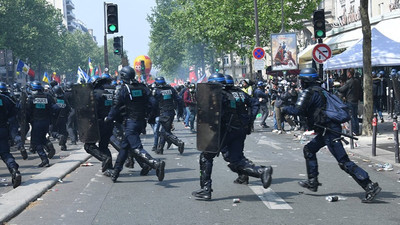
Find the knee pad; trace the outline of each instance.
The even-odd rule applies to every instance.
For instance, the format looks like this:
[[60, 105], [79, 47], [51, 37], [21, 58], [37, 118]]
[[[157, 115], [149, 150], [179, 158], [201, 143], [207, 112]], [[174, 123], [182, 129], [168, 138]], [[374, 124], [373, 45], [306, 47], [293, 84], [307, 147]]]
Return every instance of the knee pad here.
[[339, 167], [346, 172], [349, 173], [353, 172], [353, 171], [357, 166], [354, 162], [350, 161], [346, 161], [348, 162], [339, 163]]
[[362, 181], [368, 179], [369, 179], [369, 177], [368, 173], [361, 168], [353, 162], [351, 161], [346, 161], [348, 162], [339, 163], [339, 167], [347, 173], [351, 175], [352, 177], [358, 181]]

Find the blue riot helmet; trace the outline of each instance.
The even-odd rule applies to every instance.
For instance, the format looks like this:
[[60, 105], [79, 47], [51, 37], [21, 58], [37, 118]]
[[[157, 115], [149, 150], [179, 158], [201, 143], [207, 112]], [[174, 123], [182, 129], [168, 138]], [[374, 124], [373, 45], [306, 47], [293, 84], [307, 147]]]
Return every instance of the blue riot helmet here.
[[5, 82], [0, 82], [0, 92], [3, 93], [8, 92], [8, 90], [7, 86]]
[[132, 67], [128, 66], [126, 66], [122, 68], [120, 72], [120, 77], [123, 82], [127, 84], [131, 84], [135, 79], [135, 75], [136, 75], [135, 71]]
[[164, 77], [157, 77], [155, 80], [155, 82], [157, 86], [161, 86], [166, 84]]
[[372, 76], [375, 77], [376, 77], [376, 72], [374, 71], [372, 71]]
[[400, 76], [400, 70], [398, 71], [397, 72], [397, 76]]
[[379, 70], [379, 76], [382, 77], [383, 77], [385, 73], [383, 73], [385, 72], [381, 70], [380, 72]]
[[111, 84], [114, 86], [118, 85], [117, 84], [117, 81], [113, 80], [112, 80]]
[[43, 91], [44, 87], [42, 86], [41, 82], [37, 81], [33, 81], [31, 84], [31, 90], [34, 91]]
[[264, 86], [264, 82], [262, 81], [258, 81], [257, 83], [257, 87], [263, 87]]
[[230, 75], [225, 75], [226, 86], [234, 86], [234, 80], [232, 76]]
[[301, 87], [305, 89], [307, 87], [315, 85], [319, 80], [319, 76], [317, 72], [314, 68], [306, 68], [301, 70], [299, 75], [298, 78], [299, 78]]
[[213, 74], [208, 78], [208, 82], [211, 83], [217, 83], [226, 84], [225, 76], [223, 74], [219, 73], [215, 73]]
[[396, 69], [392, 69], [391, 71], [391, 75], [396, 75], [397, 71]]
[[92, 83], [97, 82], [95, 81], [101, 78], [97, 75], [95, 75], [91, 77], [90, 80]]

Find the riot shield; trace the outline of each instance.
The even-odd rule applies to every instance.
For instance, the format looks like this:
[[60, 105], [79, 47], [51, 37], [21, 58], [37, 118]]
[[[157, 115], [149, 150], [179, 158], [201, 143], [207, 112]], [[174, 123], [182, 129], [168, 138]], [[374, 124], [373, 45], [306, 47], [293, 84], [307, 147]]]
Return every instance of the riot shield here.
[[96, 103], [95, 102], [93, 89], [91, 84], [76, 84], [72, 86], [72, 98], [74, 103], [74, 107], [76, 111], [77, 119], [79, 140], [84, 143], [97, 143], [100, 139], [99, 127], [97, 117]]
[[222, 85], [214, 83], [198, 83], [196, 95], [197, 103], [197, 150], [205, 152], [218, 153], [220, 150], [220, 131], [222, 99]]

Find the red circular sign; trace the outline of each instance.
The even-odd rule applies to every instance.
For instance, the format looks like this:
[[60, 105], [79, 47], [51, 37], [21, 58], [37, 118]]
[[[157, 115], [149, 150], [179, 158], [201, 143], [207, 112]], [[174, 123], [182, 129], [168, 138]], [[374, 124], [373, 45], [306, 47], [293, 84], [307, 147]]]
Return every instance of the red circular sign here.
[[312, 52], [312, 56], [315, 61], [320, 64], [321, 64], [327, 60], [327, 59], [331, 58], [332, 54], [330, 47], [328, 45], [324, 44], [320, 43], [322, 44], [317, 44], [314, 48]]
[[254, 49], [253, 52], [253, 57], [256, 59], [261, 59], [265, 57], [265, 50], [263, 48], [259, 47], [258, 47]]
[[375, 117], [373, 117], [372, 122], [372, 126], [377, 126], [377, 118]]
[[398, 127], [397, 122], [393, 122], [393, 131], [397, 131], [398, 129]]

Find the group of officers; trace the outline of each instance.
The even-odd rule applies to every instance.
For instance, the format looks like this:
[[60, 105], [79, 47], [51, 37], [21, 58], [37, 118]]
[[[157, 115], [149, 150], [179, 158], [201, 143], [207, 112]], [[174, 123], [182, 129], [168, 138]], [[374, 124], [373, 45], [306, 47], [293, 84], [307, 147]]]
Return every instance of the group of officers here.
[[[79, 138], [84, 144], [84, 150], [102, 162], [102, 172], [116, 182], [126, 160], [132, 166], [135, 159], [141, 167], [140, 175], [147, 175], [153, 168], [159, 181], [164, 179], [165, 161], [154, 158], [144, 149], [140, 137], [148, 123], [153, 127], [156, 146], [153, 150], [158, 154], [162, 154], [166, 143], [168, 148], [173, 144], [177, 146], [180, 154], [184, 153], [184, 143], [172, 133], [176, 107], [179, 97], [175, 89], [166, 84], [164, 77], [156, 77], [154, 86], [148, 86], [136, 80], [135, 70], [131, 67], [127, 66], [122, 68], [119, 74], [123, 84], [113, 85], [110, 76], [105, 74], [95, 80], [89, 85], [67, 85], [64, 90], [57, 85], [52, 86], [51, 91], [45, 92], [40, 82], [34, 80], [28, 90], [24, 90], [18, 100], [2, 91], [0, 97], [0, 154], [10, 171], [14, 188], [21, 184], [21, 175], [18, 170], [18, 165], [10, 152], [9, 139], [16, 141], [24, 160], [28, 157], [23, 146], [30, 123], [31, 127], [31, 151], [37, 153], [42, 161], [39, 167], [50, 166], [49, 161], [55, 154], [54, 148], [46, 136], [50, 133], [53, 137], [58, 139], [62, 150], [67, 150], [65, 145], [68, 133], [65, 128], [72, 111], [77, 116]], [[210, 76], [206, 85], [213, 85], [219, 90], [220, 122], [209, 125], [218, 127], [219, 133], [215, 143], [209, 143], [213, 148], [201, 149], [199, 164], [200, 170], [200, 188], [191, 194], [197, 198], [211, 200], [213, 159], [221, 154], [231, 170], [239, 175], [234, 183], [248, 184], [250, 176], [260, 179], [264, 188], [271, 186], [273, 170], [271, 166], [257, 166], [243, 154], [246, 136], [250, 134], [259, 108], [259, 102], [234, 85], [232, 76], [217, 73]], [[381, 190], [378, 184], [371, 181], [367, 172], [362, 169], [349, 159], [340, 140], [341, 125], [330, 121], [322, 125], [330, 129], [322, 129], [314, 126], [314, 115], [317, 108], [323, 107], [323, 98], [315, 88], [320, 86], [319, 76], [315, 70], [310, 68], [302, 70], [299, 76], [302, 90], [295, 105], [282, 108], [282, 113], [306, 117], [307, 126], [314, 129], [318, 135], [303, 148], [308, 179], [298, 182], [301, 186], [315, 192], [321, 184], [318, 181], [318, 165], [316, 154], [322, 147], [326, 145], [344, 171], [348, 173], [367, 192], [363, 202], [371, 202]], [[109, 143], [119, 152], [113, 166]], [[197, 130], [197, 143], [209, 135]], [[198, 107], [214, 108], [214, 106], [199, 106], [205, 103], [200, 101]], [[70, 137], [72, 141], [76, 141], [75, 137]], [[160, 133], [156, 128], [161, 127]]]

